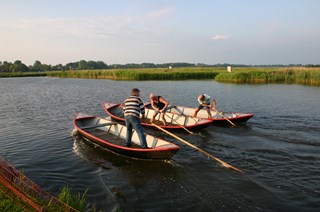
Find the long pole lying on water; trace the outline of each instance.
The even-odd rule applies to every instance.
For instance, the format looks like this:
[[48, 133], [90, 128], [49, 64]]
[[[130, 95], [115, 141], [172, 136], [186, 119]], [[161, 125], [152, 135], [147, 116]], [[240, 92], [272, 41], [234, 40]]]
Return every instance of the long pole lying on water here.
[[223, 161], [218, 158], [217, 158], [203, 150], [191, 144], [183, 139], [168, 131], [153, 123], [151, 124], [154, 125], [156, 127], [169, 135], [170, 135], [175, 138], [197, 150], [203, 153], [213, 159], [217, 161], [222, 165], [225, 167], [230, 168], [239, 172], [244, 173], [241, 170]]

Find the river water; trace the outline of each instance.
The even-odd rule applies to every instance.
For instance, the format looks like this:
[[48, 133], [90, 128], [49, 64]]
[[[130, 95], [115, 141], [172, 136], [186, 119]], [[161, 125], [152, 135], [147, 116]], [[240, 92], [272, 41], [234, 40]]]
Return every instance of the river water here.
[[[0, 155], [47, 191], [55, 195], [59, 193], [63, 186], [71, 186], [73, 192], [87, 193], [88, 201], [88, 211], [93, 206], [102, 211], [111, 211], [120, 208], [124, 211], [320, 211], [320, 88], [311, 86], [271, 84], [263, 85], [248, 85], [226, 84], [213, 81], [120, 81], [82, 79], [34, 78], [0, 78]], [[199, 94], [206, 93], [217, 99], [217, 108], [223, 111], [244, 112], [256, 114], [246, 124], [236, 127], [223, 127], [209, 126], [198, 134], [192, 135], [182, 132], [175, 134], [185, 140], [243, 171], [243, 174], [225, 168], [202, 153], [159, 131], [149, 129], [147, 132], [163, 137], [181, 146], [180, 151], [169, 161], [147, 161], [124, 158], [91, 145], [81, 139], [72, 137], [72, 121], [77, 112], [101, 116], [106, 115], [100, 102], [105, 101], [119, 103], [128, 97], [133, 86], [141, 89], [141, 98], [148, 102], [148, 94], [152, 92], [165, 97], [170, 103], [192, 107], [197, 107], [196, 99]]]

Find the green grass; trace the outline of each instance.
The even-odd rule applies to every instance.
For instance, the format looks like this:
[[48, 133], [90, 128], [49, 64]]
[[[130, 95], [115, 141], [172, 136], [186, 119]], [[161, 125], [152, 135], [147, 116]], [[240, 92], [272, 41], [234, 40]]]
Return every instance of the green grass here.
[[[9, 191], [1, 184], [0, 185], [0, 211], [8, 212], [15, 211], [24, 211], [29, 210], [33, 211], [35, 209], [33, 209], [29, 206], [21, 199], [20, 198]], [[68, 186], [65, 186], [61, 191], [58, 197], [59, 200], [65, 203], [75, 209], [82, 212], [86, 211], [87, 202], [86, 197], [86, 191], [84, 194], [76, 193], [78, 194], [73, 194]], [[42, 206], [48, 211], [58, 211], [62, 209], [59, 206], [55, 205], [50, 201], [49, 202], [45, 202], [47, 203], [42, 202]], [[95, 207], [91, 210], [96, 211]], [[8, 194], [3, 191], [9, 192]]]
[[194, 69], [188, 68], [166, 69], [159, 68], [155, 69], [123, 69], [93, 70], [71, 71], [48, 72], [48, 76], [54, 77], [69, 78], [78, 78], [101, 79], [124, 80], [178, 80], [201, 79], [213, 79], [218, 73], [212, 69], [207, 68], [199, 69], [201, 68]]
[[97, 70], [55, 71], [39, 73], [20, 73], [1, 73], [0, 77], [36, 76], [44, 76], [64, 78], [76, 78], [99, 79], [124, 80], [135, 80], [139, 81], [152, 80], [215, 80], [219, 82], [238, 83], [246, 83], [250, 84], [259, 83], [274, 83], [297, 84], [320, 86], [320, 68], [294, 67], [278, 68], [280, 67], [271, 67], [261, 68], [249, 67], [233, 68], [231, 73], [227, 72], [225, 67], [212, 67], [198, 68], [191, 67], [193, 68], [157, 68], [135, 69], [115, 69]]
[[80, 211], [85, 211], [87, 202], [86, 199], [86, 194], [87, 190], [84, 194], [76, 193], [78, 194], [72, 194], [71, 191], [70, 187], [66, 186], [67, 187], [64, 187], [58, 197], [58, 199], [70, 206]]
[[1, 73], [0, 71], [0, 78], [15, 77], [35, 77], [42, 76], [46, 76], [48, 75], [44, 72], [3, 72]]
[[275, 83], [296, 84], [300, 84], [309, 85], [320, 86], [320, 68], [314, 68], [292, 67], [286, 68], [248, 68], [234, 69], [231, 73], [225, 72], [220, 74], [216, 76], [215, 80], [220, 82], [243, 83]]

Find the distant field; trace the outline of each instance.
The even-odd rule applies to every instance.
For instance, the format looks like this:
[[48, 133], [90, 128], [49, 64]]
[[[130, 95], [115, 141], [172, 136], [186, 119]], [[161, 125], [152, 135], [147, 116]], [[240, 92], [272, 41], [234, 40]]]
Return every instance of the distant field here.
[[257, 83], [274, 83], [297, 84], [320, 86], [320, 68], [293, 67], [279, 68], [275, 68], [269, 67], [265, 68], [257, 67], [259, 68], [249, 67], [233, 68], [231, 73], [227, 72], [226, 68], [220, 67], [207, 67], [205, 68], [159, 68], [151, 69], [153, 68], [141, 69], [116, 69], [96, 70], [58, 71], [29, 73], [1, 73], [0, 77], [16, 77], [39, 76], [44, 76], [64, 78], [77, 78], [100, 79], [123, 80], [215, 80], [220, 82], [237, 83], [248, 83], [252, 84]]

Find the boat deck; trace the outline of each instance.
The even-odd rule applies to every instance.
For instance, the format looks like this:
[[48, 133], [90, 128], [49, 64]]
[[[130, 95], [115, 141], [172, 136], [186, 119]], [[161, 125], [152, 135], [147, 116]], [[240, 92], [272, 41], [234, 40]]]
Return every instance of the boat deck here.
[[[110, 133], [106, 133], [106, 131], [99, 129], [88, 129], [87, 132], [93, 135], [110, 143], [121, 146], [126, 146], [126, 142], [125, 139], [121, 138]], [[142, 147], [132, 142], [132, 144], [131, 148], [140, 148]]]

